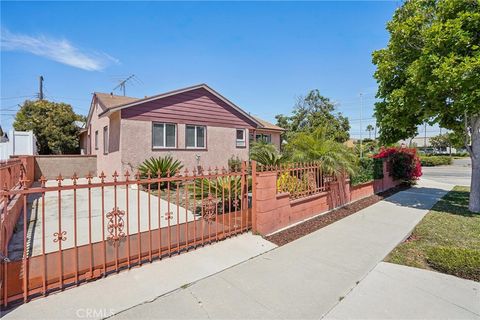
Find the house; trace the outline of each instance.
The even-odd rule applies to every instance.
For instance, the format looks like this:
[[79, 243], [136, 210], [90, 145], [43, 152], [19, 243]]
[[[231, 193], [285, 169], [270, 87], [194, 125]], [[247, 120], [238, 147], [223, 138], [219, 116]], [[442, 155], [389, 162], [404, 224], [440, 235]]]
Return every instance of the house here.
[[86, 129], [80, 134], [82, 153], [97, 155], [97, 170], [110, 176], [115, 171], [122, 173], [135, 171], [146, 158], [170, 155], [183, 163], [184, 167], [191, 171], [195, 168], [227, 168], [230, 157], [237, 157], [242, 160], [248, 160], [249, 145], [252, 141], [261, 140], [272, 143], [280, 149], [280, 135], [284, 129], [252, 116], [205, 84], [193, 86], [141, 99], [102, 93], [94, 93], [87, 120]]

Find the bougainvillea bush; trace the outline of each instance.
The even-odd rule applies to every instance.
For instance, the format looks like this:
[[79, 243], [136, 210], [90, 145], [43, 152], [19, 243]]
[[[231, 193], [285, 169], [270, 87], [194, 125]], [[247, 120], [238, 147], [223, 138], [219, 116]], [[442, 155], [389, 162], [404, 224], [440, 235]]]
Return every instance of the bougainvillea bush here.
[[378, 154], [374, 155], [373, 158], [378, 159], [386, 159], [388, 167], [390, 168], [390, 173], [394, 179], [407, 181], [412, 182], [419, 179], [422, 174], [421, 166], [421, 162], [416, 152], [416, 149], [406, 148], [393, 147], [385, 148], [382, 147]]

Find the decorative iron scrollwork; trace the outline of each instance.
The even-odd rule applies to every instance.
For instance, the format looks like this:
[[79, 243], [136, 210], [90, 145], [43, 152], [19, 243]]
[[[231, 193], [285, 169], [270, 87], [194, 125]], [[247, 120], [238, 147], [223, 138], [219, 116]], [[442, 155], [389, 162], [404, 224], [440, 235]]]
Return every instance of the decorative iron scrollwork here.
[[106, 214], [106, 218], [108, 219], [108, 223], [107, 228], [109, 234], [107, 237], [108, 241], [115, 245], [120, 240], [126, 236], [123, 231], [124, 227], [124, 223], [123, 216], [125, 215], [125, 211], [121, 210], [117, 207], [112, 209], [112, 211]]
[[211, 221], [215, 220], [216, 212], [216, 211], [218, 200], [214, 198], [212, 194], [209, 193], [206, 199], [203, 199], [202, 203], [203, 211], [203, 219], [208, 220], [206, 221]]
[[61, 231], [63, 232], [56, 232], [52, 235], [54, 236], [53, 242], [65, 241], [66, 240], [66, 236], [67, 232], [65, 231]]

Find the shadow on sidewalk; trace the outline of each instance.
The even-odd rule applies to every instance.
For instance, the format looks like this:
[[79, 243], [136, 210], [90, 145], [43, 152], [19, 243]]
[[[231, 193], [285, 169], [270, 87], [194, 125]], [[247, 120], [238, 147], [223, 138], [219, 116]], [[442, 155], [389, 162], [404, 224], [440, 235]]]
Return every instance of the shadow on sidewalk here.
[[395, 194], [389, 197], [384, 199], [384, 201], [389, 202], [395, 204], [399, 206], [428, 210], [432, 208], [448, 191], [443, 189], [428, 187], [414, 187]]

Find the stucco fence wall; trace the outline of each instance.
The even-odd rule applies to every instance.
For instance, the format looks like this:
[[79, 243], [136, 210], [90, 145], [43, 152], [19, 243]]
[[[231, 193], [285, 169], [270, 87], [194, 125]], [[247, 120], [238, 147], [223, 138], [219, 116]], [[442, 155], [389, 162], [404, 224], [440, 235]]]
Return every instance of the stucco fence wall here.
[[348, 179], [328, 185], [327, 191], [312, 195], [296, 199], [291, 200], [289, 193], [278, 193], [276, 188], [277, 172], [260, 172], [256, 173], [255, 182], [256, 186], [253, 206], [255, 214], [253, 225], [253, 231], [263, 235], [270, 234], [304, 220], [308, 219], [344, 205], [351, 202], [385, 191], [398, 185], [401, 181], [396, 181], [390, 176], [385, 161], [383, 168], [384, 178], [351, 187]]
[[35, 181], [38, 181], [42, 175], [47, 179], [55, 179], [60, 174], [65, 178], [71, 178], [76, 173], [78, 177], [84, 178], [89, 174], [96, 177], [97, 169], [97, 161], [96, 156], [86, 155], [43, 155], [41, 156], [35, 156], [34, 169], [34, 177]]

